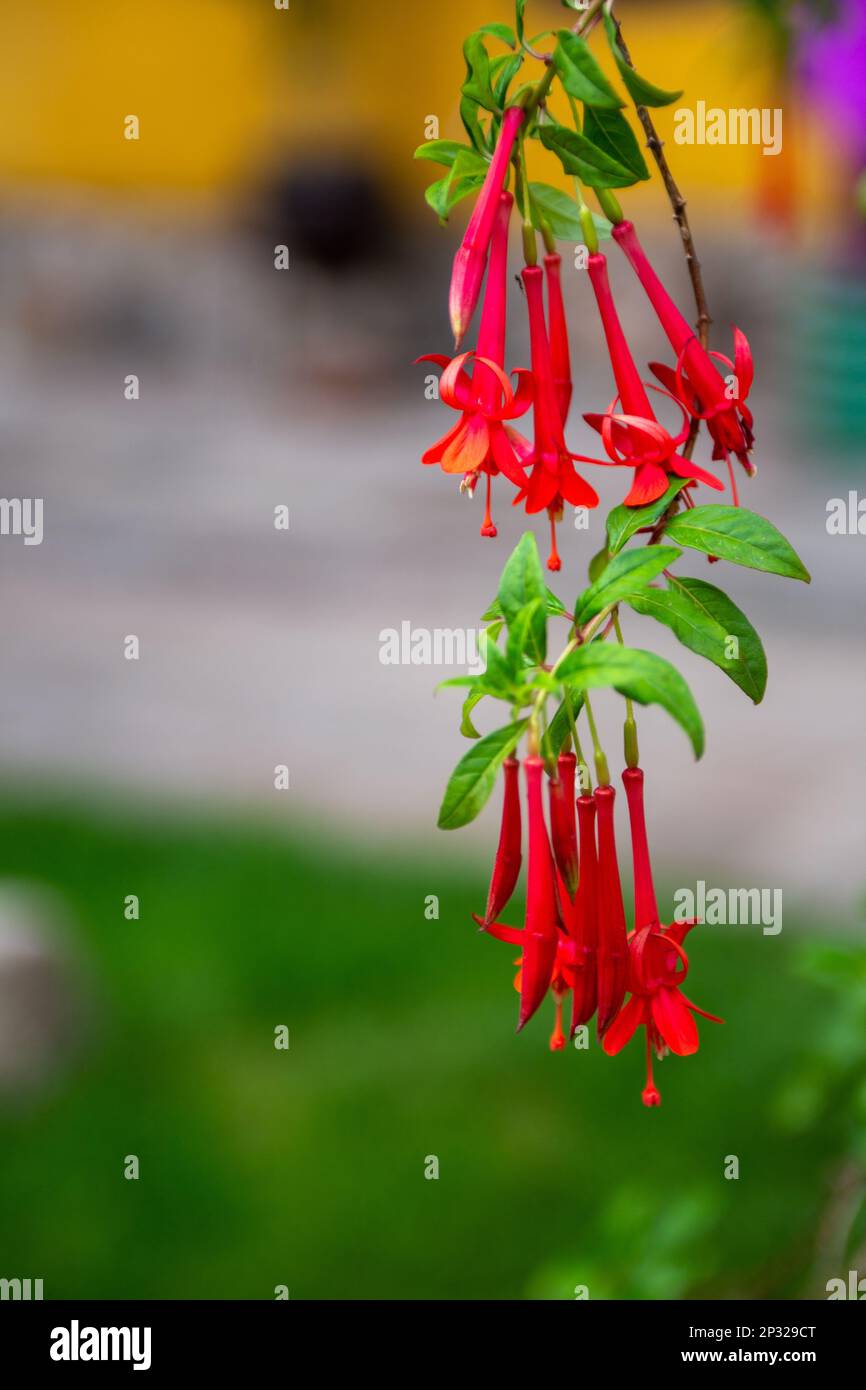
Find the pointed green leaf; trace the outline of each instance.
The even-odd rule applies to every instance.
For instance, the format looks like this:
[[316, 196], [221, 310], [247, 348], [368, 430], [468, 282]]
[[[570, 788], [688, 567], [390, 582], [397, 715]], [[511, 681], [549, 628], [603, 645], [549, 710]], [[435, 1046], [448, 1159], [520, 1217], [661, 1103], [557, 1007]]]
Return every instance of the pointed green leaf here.
[[476, 31], [464, 41], [463, 52], [467, 67], [467, 76], [461, 89], [462, 95], [483, 108], [492, 112], [496, 112], [496, 103], [491, 83], [490, 60], [481, 31]]
[[[546, 740], [547, 748], [554, 757], [558, 756], [567, 736], [572, 734], [572, 722], [576, 721], [584, 702], [582, 694], [577, 691], [568, 697], [568, 702], [563, 700], [550, 722], [547, 729]], [[569, 702], [571, 707], [570, 716], [568, 706]]]
[[651, 83], [639, 75], [626, 61], [617, 42], [617, 28], [609, 14], [605, 13], [604, 22], [609, 45], [624, 83], [636, 105], [655, 108], [667, 106], [682, 96], [682, 91], [667, 91]]
[[506, 649], [506, 659], [512, 672], [516, 674], [520, 673], [524, 665], [524, 658], [528, 658], [533, 664], [537, 664], [538, 636], [536, 624], [536, 616], [539, 610], [544, 611], [544, 598], [535, 598], [521, 608], [510, 623]]
[[542, 600], [533, 613], [530, 649], [527, 653], [536, 664], [542, 664], [546, 655], [546, 612], [547, 590], [536, 542], [533, 533], [526, 531], [508, 560], [502, 573], [497, 597], [503, 614], [510, 628], [522, 610], [536, 599]]
[[700, 757], [705, 746], [702, 721], [690, 690], [683, 678], [669, 662], [651, 652], [596, 641], [571, 653], [557, 669], [557, 676], [564, 683], [580, 690], [611, 687], [641, 704], [657, 703], [667, 710], [688, 734], [696, 756]]
[[608, 547], [611, 554], [616, 554], [636, 532], [647, 526], [654, 525], [664, 513], [670, 504], [686, 484], [687, 479], [674, 479], [661, 497], [644, 507], [636, 508], [623, 505], [618, 506], [611, 511], [607, 519]]
[[503, 761], [514, 751], [529, 721], [524, 719], [508, 725], [482, 738], [467, 751], [456, 766], [448, 782], [438, 816], [438, 827], [444, 829], [460, 828], [475, 819], [487, 801], [494, 787], [498, 771]]
[[464, 198], [482, 186], [488, 166], [486, 161], [470, 150], [461, 150], [447, 175], [428, 187], [425, 194], [426, 200], [442, 221], [446, 221], [453, 207]]
[[757, 514], [738, 507], [708, 504], [674, 516], [665, 527], [665, 538], [680, 544], [749, 568], [810, 582], [810, 576], [791, 545], [772, 523]]
[[467, 738], [475, 740], [481, 737], [480, 733], [475, 729], [471, 719], [471, 714], [476, 705], [485, 697], [485, 692], [476, 690], [470, 693], [464, 702], [461, 713], [460, 733]]
[[557, 46], [554, 52], [554, 63], [563, 86], [570, 96], [591, 106], [610, 109], [616, 109], [624, 105], [593, 56], [585, 40], [568, 30], [560, 30], [558, 36]]
[[632, 172], [636, 179], [645, 180], [651, 177], [636, 137], [628, 120], [619, 110], [607, 110], [585, 106], [583, 133], [586, 138]]
[[516, 0], [516, 31], [518, 39], [521, 43], [523, 42], [525, 27], [525, 12], [527, 0]]
[[453, 165], [456, 158], [462, 153], [472, 156], [478, 163], [478, 172], [486, 172], [486, 162], [470, 147], [458, 141], [436, 139], [422, 142], [414, 152], [413, 158], [417, 160], [427, 160], [449, 167]]
[[494, 86], [494, 96], [498, 108], [504, 108], [510, 84], [519, 71], [524, 61], [522, 52], [511, 56], [505, 56], [491, 64], [491, 76]]
[[593, 556], [589, 563], [588, 570], [588, 577], [592, 585], [598, 580], [610, 561], [611, 555], [607, 547], [604, 547]]
[[545, 147], [558, 156], [565, 172], [575, 176], [588, 186], [598, 188], [621, 188], [633, 185], [636, 181], [634, 174], [624, 165], [597, 147], [580, 133], [556, 122], [550, 122], [539, 127], [539, 136]]
[[575, 611], [575, 620], [578, 625], [583, 625], [605, 608], [648, 583], [678, 558], [681, 553], [677, 548], [654, 545], [627, 551], [613, 558], [595, 582], [579, 597]]
[[[637, 612], [654, 618], [669, 628], [683, 645], [717, 665], [757, 704], [765, 694], [767, 675], [766, 657], [759, 637], [745, 616], [723, 591], [701, 580], [673, 576], [668, 589], [647, 588], [625, 597], [625, 602]], [[737, 639], [738, 654], [736, 658], [727, 656], [729, 641], [732, 637]]]

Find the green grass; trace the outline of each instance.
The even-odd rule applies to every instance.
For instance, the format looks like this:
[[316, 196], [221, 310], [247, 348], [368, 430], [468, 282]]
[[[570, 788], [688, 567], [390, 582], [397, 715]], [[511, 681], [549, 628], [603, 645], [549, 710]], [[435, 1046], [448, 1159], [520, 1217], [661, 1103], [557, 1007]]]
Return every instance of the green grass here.
[[[46, 1297], [272, 1297], [275, 1285], [288, 1284], [292, 1298], [569, 1298], [584, 1283], [592, 1296], [787, 1295], [801, 1277], [837, 1136], [825, 1126], [801, 1127], [795, 1142], [776, 1118], [776, 1101], [833, 1002], [793, 970], [790, 931], [775, 939], [742, 928], [694, 932], [690, 996], [727, 1019], [724, 1028], [701, 1023], [701, 1052], [658, 1067], [664, 1106], [651, 1112], [641, 1106], [642, 1056], [638, 1041], [612, 1061], [598, 1052], [548, 1052], [549, 1013], [515, 1037], [514, 949], [479, 937], [468, 918], [486, 892], [486, 864], [470, 879], [450, 874], [444, 835], [427, 863], [405, 861], [396, 845], [374, 857], [337, 843], [289, 843], [260, 827], [134, 819], [127, 812], [38, 805], [0, 809], [0, 867], [4, 875], [50, 884], [67, 903], [91, 1001], [89, 1025], [46, 1092], [6, 1105], [0, 1117], [1, 1275], [44, 1278]], [[140, 895], [141, 921], [124, 921], [123, 898]], [[290, 1027], [290, 1051], [274, 1050], [274, 1027]], [[740, 1180], [725, 1181], [724, 1161], [732, 1153], [740, 1159]], [[127, 1153], [141, 1160], [138, 1182], [122, 1177]], [[440, 897], [440, 921], [424, 919], [427, 894]], [[438, 1156], [440, 1180], [424, 1180], [425, 1156]]]

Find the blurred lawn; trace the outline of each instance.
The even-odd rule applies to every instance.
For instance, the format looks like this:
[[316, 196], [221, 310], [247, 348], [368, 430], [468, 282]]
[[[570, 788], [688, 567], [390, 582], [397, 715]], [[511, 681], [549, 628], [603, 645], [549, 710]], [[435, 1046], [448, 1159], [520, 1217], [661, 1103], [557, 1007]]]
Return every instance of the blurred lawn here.
[[[485, 864], [471, 880], [448, 874], [448, 839], [440, 835], [427, 864], [407, 862], [397, 847], [376, 857], [339, 844], [289, 843], [261, 827], [135, 819], [128, 812], [18, 806], [0, 808], [0, 871], [55, 886], [69, 905], [97, 997], [91, 1034], [46, 1095], [5, 1105], [0, 1121], [0, 1216], [3, 1274], [44, 1278], [46, 1297], [272, 1298], [275, 1284], [288, 1284], [292, 1298], [570, 1298], [576, 1285], [588, 1283], [591, 1297], [784, 1296], [801, 1288], [830, 1161], [841, 1141], [832, 1124], [786, 1124], [779, 1100], [825, 1024], [834, 1000], [792, 970], [791, 932], [773, 939], [745, 929], [695, 931], [690, 995], [728, 1020], [723, 1028], [702, 1023], [699, 1056], [660, 1065], [661, 1110], [643, 1110], [643, 1051], [637, 1042], [612, 1061], [597, 1051], [548, 1053], [549, 1013], [517, 1037], [511, 948], [479, 938], [468, 917], [486, 892]], [[124, 895], [140, 895], [141, 921], [123, 920]], [[289, 1052], [274, 1050], [273, 1029], [283, 1022], [292, 1032]], [[740, 1181], [723, 1179], [725, 1155], [740, 1156]], [[442, 920], [425, 921], [424, 898], [439, 895]], [[140, 1157], [140, 1181], [123, 1179], [123, 1158]], [[424, 1180], [425, 1155], [439, 1156], [440, 1181]]]

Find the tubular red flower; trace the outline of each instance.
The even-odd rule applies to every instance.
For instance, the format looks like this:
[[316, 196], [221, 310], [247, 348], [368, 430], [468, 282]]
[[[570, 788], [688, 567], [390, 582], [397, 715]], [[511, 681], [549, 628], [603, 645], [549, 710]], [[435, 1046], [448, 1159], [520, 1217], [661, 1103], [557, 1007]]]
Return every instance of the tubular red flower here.
[[[532, 452], [528, 441], [505, 422], [524, 414], [532, 399], [531, 373], [519, 369], [516, 393], [503, 369], [505, 336], [508, 226], [513, 204], [511, 193], [501, 194], [492, 242], [490, 271], [479, 333], [478, 353], [466, 352], [452, 359], [431, 353], [417, 360], [434, 362], [444, 369], [440, 383], [440, 400], [462, 414], [459, 422], [421, 457], [424, 464], [438, 463], [444, 472], [464, 474], [462, 487], [471, 494], [482, 471], [487, 477], [485, 514], [481, 529], [482, 536], [494, 537], [498, 534], [490, 513], [491, 478], [501, 472], [519, 490], [529, 481], [520, 461]], [[474, 365], [471, 378], [466, 369], [471, 359]]]
[[610, 785], [597, 787], [595, 793], [598, 821], [598, 1019], [598, 1036], [602, 1038], [620, 1010], [627, 988], [629, 956], [628, 940], [616, 848], [614, 818], [615, 789]]
[[511, 898], [519, 876], [522, 859], [522, 833], [519, 779], [519, 761], [513, 757], [508, 757], [503, 764], [504, 788], [500, 833], [482, 926], [486, 927], [496, 919], [504, 909]]
[[604, 1035], [603, 1046], [608, 1055], [614, 1055], [625, 1046], [640, 1025], [646, 1029], [647, 1082], [641, 1097], [645, 1105], [654, 1106], [662, 1103], [652, 1075], [652, 1052], [663, 1058], [668, 1049], [679, 1055], [689, 1055], [697, 1050], [699, 1040], [694, 1014], [699, 1013], [712, 1021], [722, 1022], [695, 1006], [681, 991], [690, 966], [683, 943], [687, 932], [697, 923], [690, 921], [660, 927], [647, 839], [644, 800], [644, 775], [640, 767], [625, 770], [623, 777], [628, 802], [632, 843], [635, 895], [635, 929], [629, 936], [628, 988], [632, 995]]
[[559, 254], [552, 253], [545, 256], [544, 264], [546, 273], [550, 351], [555, 390], [563, 429], [567, 421], [572, 395], [572, 387], [570, 353], [567, 325], [561, 283], [561, 258]]
[[472, 215], [454, 261], [449, 298], [450, 319], [455, 339], [455, 346], [459, 347], [471, 320], [478, 300], [500, 196], [503, 191], [508, 165], [516, 138], [525, 115], [523, 108], [513, 107], [505, 111], [496, 148]]
[[595, 1012], [598, 1000], [597, 961], [598, 939], [597, 900], [596, 801], [591, 795], [581, 795], [576, 802], [579, 831], [580, 873], [574, 916], [575, 972], [571, 1033], [590, 1020]]
[[531, 345], [535, 436], [531, 453], [522, 460], [524, 468], [531, 471], [528, 482], [514, 500], [516, 504], [525, 502], [526, 511], [531, 514], [546, 509], [551, 520], [552, 546], [547, 568], [557, 570], [561, 567], [556, 546], [555, 523], [561, 518], [564, 502], [590, 508], [598, 505], [598, 497], [594, 490], [575, 470], [564, 439], [562, 421], [556, 391], [550, 348], [545, 321], [543, 287], [544, 272], [538, 266], [526, 266], [522, 272], [528, 307]]
[[555, 862], [569, 897], [573, 899], [578, 887], [578, 853], [574, 787], [575, 783], [576, 757], [572, 752], [559, 754], [556, 780], [548, 778], [548, 788], [551, 840]]
[[[588, 270], [598, 306], [617, 387], [618, 395], [604, 415], [586, 414], [584, 419], [600, 432], [610, 463], [635, 467], [634, 484], [623, 502], [630, 506], [643, 506], [662, 495], [668, 486], [670, 473], [704, 482], [716, 489], [723, 487], [718, 480], [678, 452], [688, 436], [688, 415], [676, 396], [672, 397], [683, 411], [684, 425], [675, 438], [657, 421], [624, 334], [609, 285], [606, 256], [598, 252], [589, 258]], [[615, 413], [618, 401], [624, 413]]]
[[[705, 419], [714, 442], [714, 458], [729, 460], [732, 452], [751, 476], [756, 470], [749, 457], [754, 441], [752, 415], [745, 402], [753, 381], [753, 363], [748, 341], [739, 329], [734, 328], [735, 357], [733, 362], [722, 355], [705, 350], [691, 326], [677, 308], [649, 261], [639, 241], [633, 224], [626, 220], [614, 226], [612, 235], [624, 252], [642, 284], [677, 357], [675, 370], [654, 363], [652, 368], [663, 384], [674, 392], [693, 417]], [[735, 377], [737, 396], [732, 399], [714, 361], [727, 365]], [[736, 488], [731, 471], [731, 481], [736, 500]]]
[[554, 865], [544, 818], [542, 792], [543, 760], [533, 756], [524, 761], [528, 794], [528, 839], [529, 843], [526, 921], [523, 942], [521, 997], [518, 1027], [519, 1032], [539, 1007], [551, 983], [556, 956], [559, 933], [559, 914], [557, 905]]
[[607, 1055], [615, 1055], [630, 1041], [639, 1025], [646, 1029], [647, 1082], [641, 1096], [645, 1105], [654, 1106], [661, 1104], [661, 1097], [654, 1083], [652, 1071], [652, 1053], [662, 1059], [669, 1050], [679, 1056], [689, 1056], [698, 1049], [699, 1038], [694, 1016], [698, 1014], [710, 1021], [721, 1023], [721, 1019], [701, 1009], [685, 996], [681, 987], [687, 977], [689, 965], [683, 942], [686, 933], [695, 925], [694, 921], [663, 926], [647, 925], [632, 933], [629, 939], [629, 986], [631, 997], [607, 1031], [602, 1042]]
[[659, 919], [651, 867], [646, 828], [644, 802], [644, 774], [640, 768], [628, 768], [623, 773], [623, 782], [625, 787], [629, 811], [632, 846], [635, 898], [635, 929], [639, 930], [644, 927], [657, 925]]

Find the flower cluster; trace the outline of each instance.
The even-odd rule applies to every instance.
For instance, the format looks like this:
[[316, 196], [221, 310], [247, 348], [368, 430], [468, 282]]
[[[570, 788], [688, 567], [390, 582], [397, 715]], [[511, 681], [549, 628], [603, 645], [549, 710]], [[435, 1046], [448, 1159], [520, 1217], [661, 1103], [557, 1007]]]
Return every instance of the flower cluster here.
[[[550, 517], [549, 571], [561, 569], [556, 530], [566, 505], [594, 509], [600, 499], [582, 473], [595, 466], [631, 469], [629, 489], [605, 519], [603, 543], [585, 558], [588, 583], [568, 605], [548, 587], [534, 533], [524, 533], [503, 568], [495, 598], [483, 614], [484, 670], [444, 681], [465, 691], [460, 731], [471, 743], [448, 780], [438, 818], [441, 829], [454, 830], [477, 818], [502, 776], [504, 789], [498, 847], [484, 912], [474, 918], [482, 933], [516, 949], [519, 1033], [552, 996], [551, 1050], [586, 1044], [592, 1019], [604, 1054], [615, 1055], [642, 1029], [646, 1052], [645, 1106], [660, 1105], [653, 1060], [698, 1050], [697, 1015], [719, 1023], [686, 996], [687, 936], [696, 922], [661, 922], [650, 863], [635, 706], [657, 704], [683, 729], [697, 759], [704, 752], [704, 724], [688, 684], [673, 663], [648, 649], [643, 636], [659, 623], [690, 653], [714, 665], [757, 705], [764, 696], [768, 669], [761, 639], [740, 607], [722, 588], [680, 570], [686, 552], [808, 583], [810, 574], [774, 523], [739, 505], [736, 464], [752, 475], [753, 420], [747, 402], [754, 374], [748, 341], [735, 327], [732, 359], [707, 348], [709, 314], [686, 210], [647, 109], [679, 99], [636, 73], [610, 0], [593, 0], [547, 55], [524, 41], [525, 0], [516, 0], [515, 25], [489, 24], [465, 40], [467, 75], [459, 108], [471, 145], [434, 139], [415, 153], [450, 168], [425, 195], [443, 221], [462, 196], [479, 193], [451, 274], [450, 311], [457, 355], [426, 357], [441, 369], [439, 397], [459, 418], [422, 459], [460, 477], [462, 490], [471, 494], [484, 474], [487, 499], [481, 535], [496, 536], [491, 510], [491, 481], [501, 474], [514, 489], [513, 504]], [[689, 264], [697, 313], [693, 330], [658, 276], [614, 193], [650, 176], [622, 100], [586, 43], [595, 28], [601, 29], [663, 178]], [[599, 457], [571, 448], [572, 362], [562, 283], [561, 240], [577, 246], [599, 322], [587, 352], [605, 349], [613, 381], [606, 408], [582, 414], [600, 442]], [[609, 237], [632, 269], [671, 348], [669, 361], [649, 363], [650, 382], [636, 363], [613, 296], [601, 237]], [[599, 691], [625, 703], [623, 780], [630, 830], [634, 909], [630, 921], [621, 881], [615, 829], [616, 794], [591, 705]], [[524, 262], [518, 277], [528, 313], [530, 367], [506, 371], [506, 305], [510, 225], [519, 215]], [[534, 140], [559, 159], [575, 193], [529, 181], [527, 151]], [[483, 735], [475, 728], [476, 708], [491, 699], [501, 711], [499, 725]], [[506, 920], [523, 868], [526, 840], [525, 921]], [[509, 90], [527, 59], [545, 63], [538, 81]], [[580, 747], [585, 724], [592, 740], [595, 789]], [[692, 456], [703, 430], [712, 445], [704, 468]], [[550, 96], [568, 97], [569, 125], [557, 119]], [[549, 651], [550, 626], [566, 624], [560, 652]], [[485, 47], [491, 34], [512, 52], [493, 60]], [[462, 346], [481, 305], [475, 349]], [[629, 646], [622, 630], [635, 619], [641, 631]], [[590, 214], [585, 191], [596, 197], [603, 217]], [[532, 429], [515, 426], [532, 409]]]
[[[598, 251], [593, 219], [583, 216], [586, 239], [592, 250], [587, 263], [617, 393], [605, 412], [585, 412], [583, 419], [600, 434], [606, 459], [573, 453], [564, 439], [572, 394], [570, 351], [561, 280], [561, 259], [548, 232], [543, 270], [538, 264], [534, 230], [524, 222], [525, 264], [521, 273], [529, 320], [532, 370], [518, 369], [516, 390], [505, 372], [508, 239], [515, 198], [505, 187], [512, 167], [519, 176], [518, 150], [527, 118], [522, 105], [506, 109], [478, 199], [454, 261], [449, 300], [456, 350], [463, 344], [485, 286], [476, 349], [451, 358], [430, 354], [418, 359], [441, 366], [440, 399], [461, 415], [456, 425], [424, 454], [422, 461], [461, 477], [461, 490], [472, 495], [481, 474], [486, 478], [486, 507], [480, 535], [497, 536], [490, 505], [492, 479], [501, 473], [517, 490], [512, 502], [532, 514], [547, 511], [551, 526], [550, 570], [561, 568], [555, 531], [565, 504], [588, 509], [598, 506], [598, 493], [575, 468], [575, 462], [633, 468], [634, 478], [623, 505], [641, 508], [663, 495], [673, 477], [686, 479], [685, 506], [693, 505], [691, 490], [699, 483], [720, 491], [724, 483], [690, 459], [697, 423], [705, 420], [713, 442], [713, 460], [726, 460], [735, 504], [739, 501], [730, 457], [734, 456], [751, 474], [752, 417], [745, 402], [754, 376], [747, 338], [735, 328], [735, 361], [706, 350], [675, 304], [647, 259], [632, 224], [623, 217], [618, 203], [608, 195], [602, 203], [616, 217], [611, 234], [636, 272], [675, 354], [675, 365], [650, 364], [662, 387], [650, 387], [680, 411], [681, 427], [673, 435], [656, 417], [621, 324], [609, 285], [606, 256]], [[534, 430], [531, 444], [509, 424], [532, 405]], [[716, 364], [729, 368], [724, 378]]]
[[[528, 854], [525, 922], [521, 929], [498, 921], [516, 886], [521, 864], [522, 831], [518, 760], [507, 759], [500, 837], [485, 914], [474, 918], [483, 932], [520, 949], [515, 987], [520, 993], [519, 1032], [551, 994], [556, 1010], [550, 1050], [563, 1050], [567, 1040], [563, 1022], [563, 1007], [571, 994], [570, 1036], [596, 1016], [598, 1036], [607, 1055], [614, 1055], [628, 1043], [640, 1025], [645, 1029], [647, 1074], [642, 1096], [645, 1106], [658, 1106], [662, 1100], [653, 1078], [652, 1058], [695, 1053], [699, 1045], [695, 1013], [715, 1022], [723, 1021], [697, 1007], [681, 990], [689, 968], [683, 941], [696, 922], [660, 924], [651, 870], [644, 811], [644, 774], [638, 766], [623, 771], [631, 831], [634, 886], [634, 927], [628, 932], [621, 885], [614, 822], [615, 789], [607, 784], [574, 798], [576, 755], [567, 750], [559, 755], [554, 772], [546, 774], [542, 758], [531, 756], [524, 760], [527, 798]], [[544, 816], [542, 783], [547, 780], [549, 828]]]

